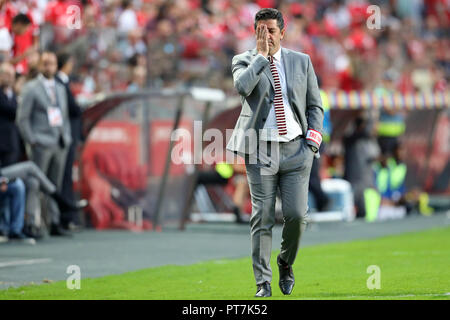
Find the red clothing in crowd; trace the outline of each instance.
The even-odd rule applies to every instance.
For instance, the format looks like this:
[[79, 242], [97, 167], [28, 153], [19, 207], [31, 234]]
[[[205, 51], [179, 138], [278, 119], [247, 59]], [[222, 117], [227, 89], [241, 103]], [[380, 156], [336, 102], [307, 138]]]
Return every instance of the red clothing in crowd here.
[[435, 16], [438, 20], [441, 27], [448, 27], [450, 24], [450, 2], [447, 0], [427, 0], [424, 2], [425, 6], [425, 12], [427, 16], [430, 15]]
[[0, 28], [7, 27], [10, 31], [11, 29], [11, 24], [12, 20], [17, 13], [17, 9], [9, 2], [8, 1], [0, 10]]
[[57, 0], [53, 0], [48, 3], [45, 12], [45, 21], [55, 26], [67, 26], [67, 20], [68, 18], [67, 9], [72, 3], [73, 5], [72, 1]]
[[[13, 57], [21, 55], [27, 51], [28, 49], [32, 47], [35, 42], [35, 38], [39, 36], [39, 26], [34, 23], [31, 14], [27, 12], [27, 15], [30, 19], [32, 21], [31, 25], [25, 33], [21, 35], [14, 36]], [[15, 66], [18, 73], [25, 74], [28, 72], [28, 62], [26, 58], [17, 63]]]
[[[12, 20], [19, 12], [13, 3], [7, 3], [2, 9], [0, 13], [0, 28], [7, 28], [11, 36], [13, 43], [11, 51], [12, 51], [11, 58], [19, 56], [26, 52], [29, 48], [33, 46], [36, 36], [38, 36], [39, 28], [34, 22], [31, 12], [26, 13], [32, 22], [31, 25], [25, 33], [21, 35], [14, 35], [11, 30], [12, 24]], [[15, 64], [16, 72], [24, 74], [28, 72], [28, 62], [26, 58]]]

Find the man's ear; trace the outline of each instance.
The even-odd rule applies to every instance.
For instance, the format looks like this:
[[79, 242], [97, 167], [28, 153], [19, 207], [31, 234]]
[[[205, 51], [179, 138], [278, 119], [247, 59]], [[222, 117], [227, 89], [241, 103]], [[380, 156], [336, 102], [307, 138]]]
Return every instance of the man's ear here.
[[281, 36], [280, 39], [283, 39], [284, 37], [286, 28], [284, 28], [284, 29], [280, 31]]

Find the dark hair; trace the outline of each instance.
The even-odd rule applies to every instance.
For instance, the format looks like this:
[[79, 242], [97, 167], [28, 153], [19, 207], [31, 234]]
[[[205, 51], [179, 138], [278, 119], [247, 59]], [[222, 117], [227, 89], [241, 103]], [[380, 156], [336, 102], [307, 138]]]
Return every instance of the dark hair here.
[[21, 14], [16, 15], [12, 20], [12, 24], [16, 24], [16, 23], [20, 24], [27, 25], [31, 24], [31, 19], [25, 14], [19, 13]]
[[61, 70], [67, 63], [72, 57], [73, 56], [69, 53], [64, 51], [63, 52], [59, 52], [57, 55], [57, 58], [58, 70]]
[[55, 55], [55, 57], [57, 57], [56, 52], [48, 49], [43, 49], [45, 50], [40, 51], [40, 54], [39, 61], [41, 61], [44, 54], [48, 54]]
[[263, 20], [269, 20], [273, 19], [277, 20], [277, 24], [280, 30], [284, 30], [284, 20], [281, 12], [276, 9], [270, 8], [264, 8], [257, 12], [255, 16], [255, 20], [254, 25], [255, 31], [257, 26], [257, 22]]
[[139, 54], [137, 53], [135, 54], [127, 60], [127, 62], [128, 66], [135, 67], [138, 65], [138, 58]]
[[123, 10], [124, 9], [128, 8], [131, 4], [131, 0], [122, 0], [121, 6]]

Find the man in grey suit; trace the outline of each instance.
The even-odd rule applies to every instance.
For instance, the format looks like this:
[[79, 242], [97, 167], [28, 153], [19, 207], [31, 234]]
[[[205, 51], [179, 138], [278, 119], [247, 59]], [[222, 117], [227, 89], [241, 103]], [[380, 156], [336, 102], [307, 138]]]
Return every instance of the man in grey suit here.
[[[71, 134], [70, 123], [68, 115], [67, 98], [64, 86], [57, 82], [54, 77], [57, 71], [57, 58], [53, 52], [43, 52], [40, 58], [39, 67], [40, 74], [34, 79], [25, 84], [19, 101], [16, 122], [23, 139], [26, 145], [28, 156], [48, 177], [57, 187], [58, 191], [61, 191], [62, 181], [68, 148], [71, 143]], [[46, 202], [51, 221], [50, 235], [68, 235], [60, 226], [60, 211], [54, 199], [47, 196]]]
[[262, 9], [255, 15], [256, 48], [235, 56], [232, 62], [234, 85], [241, 96], [242, 110], [232, 134], [227, 145], [227, 149], [244, 156], [252, 202], [251, 231], [253, 269], [257, 287], [256, 297], [271, 297], [271, 285], [272, 275], [270, 264], [272, 245], [272, 229], [275, 222], [275, 203], [277, 190], [280, 190], [284, 223], [283, 227], [281, 249], [277, 259], [280, 274], [279, 285], [283, 294], [291, 294], [294, 284], [294, 277], [292, 267], [296, 257], [301, 236], [306, 226], [308, 190], [309, 176], [314, 156], [319, 157], [318, 149], [322, 140], [323, 110], [315, 73], [309, 55], [282, 48], [280, 44], [285, 32], [282, 14], [277, 9]]

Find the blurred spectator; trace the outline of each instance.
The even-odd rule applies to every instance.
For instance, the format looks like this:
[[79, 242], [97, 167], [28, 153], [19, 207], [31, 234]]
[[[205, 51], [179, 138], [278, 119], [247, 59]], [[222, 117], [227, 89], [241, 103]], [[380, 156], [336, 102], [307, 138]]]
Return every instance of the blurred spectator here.
[[30, 19], [31, 23], [30, 27], [27, 29], [25, 33], [19, 35], [15, 35], [14, 38], [13, 57], [11, 61], [15, 66], [17, 72], [21, 74], [26, 74], [29, 70], [30, 66], [36, 63], [38, 59], [39, 55], [38, 51], [39, 43], [39, 27], [35, 23], [32, 17], [30, 12], [28, 10], [27, 17]]
[[407, 168], [405, 163], [401, 160], [400, 153], [401, 148], [397, 147], [395, 150], [396, 157], [390, 157], [385, 154], [380, 153], [378, 160], [373, 166], [374, 167], [376, 184], [377, 189], [381, 196], [381, 204], [395, 206], [400, 205], [406, 193], [405, 185], [405, 181]]
[[351, 183], [354, 195], [355, 203], [357, 210], [357, 217], [365, 217], [366, 213], [366, 200], [365, 191], [375, 187], [372, 171], [372, 162], [377, 156], [373, 150], [369, 149], [374, 147], [372, 142], [373, 134], [373, 121], [369, 119], [362, 111], [354, 120], [353, 127], [349, 133], [345, 135], [343, 142], [345, 155], [344, 162], [344, 179]]
[[343, 179], [344, 173], [344, 158], [341, 154], [337, 153], [330, 153], [328, 154], [329, 162], [327, 166], [327, 176], [330, 178]]
[[[362, 90], [373, 90], [381, 77], [378, 70], [391, 70], [397, 74], [393, 89], [409, 92], [429, 90], [442, 90], [447, 87], [450, 72], [449, 61], [450, 43], [446, 34], [450, 18], [450, 7], [445, 0], [381, 1], [324, 0], [295, 2], [289, 1], [216, 0], [206, 1], [143, 1], [54, 0], [50, 1], [18, 0], [13, 2], [0, 1], [0, 26], [9, 28], [12, 18], [19, 12], [25, 13], [37, 25], [29, 30], [35, 36], [41, 28], [52, 27], [51, 31], [42, 33], [41, 41], [45, 49], [49, 45], [61, 48], [69, 45], [80, 58], [74, 70], [74, 77], [84, 85], [79, 93], [88, 94], [126, 90], [128, 78], [124, 77], [127, 60], [135, 54], [144, 56], [148, 63], [148, 85], [152, 87], [175, 86], [182, 84], [193, 85], [215, 85], [232, 94], [230, 67], [231, 56], [255, 45], [252, 22], [255, 12], [263, 6], [277, 6], [282, 12], [290, 26], [285, 38], [285, 46], [309, 54], [315, 66], [316, 72], [323, 80], [323, 89]], [[381, 29], [370, 30], [366, 27], [367, 7], [371, 4], [377, 4], [381, 10]], [[74, 4], [80, 7], [82, 24], [79, 30], [67, 29], [67, 22], [71, 17], [66, 8]], [[29, 65], [37, 56], [33, 54], [27, 58]]]
[[[58, 72], [55, 78], [57, 82], [63, 85], [66, 91], [68, 111], [69, 115], [72, 141], [68, 149], [67, 157], [63, 177], [61, 194], [67, 199], [72, 202], [75, 202], [75, 197], [73, 189], [73, 174], [72, 170], [75, 159], [76, 151], [79, 144], [82, 140], [82, 110], [75, 100], [70, 87], [70, 80], [69, 76], [71, 75], [74, 63], [74, 58], [68, 53], [62, 52], [57, 55]], [[71, 211], [61, 211], [61, 224], [66, 229], [73, 229], [76, 225], [81, 223], [77, 218], [77, 212]]]
[[[31, 24], [31, 19], [25, 14], [18, 14], [12, 19], [10, 27], [5, 25], [0, 26], [0, 54], [3, 61], [8, 61], [15, 64], [21, 61], [29, 55], [35, 50], [29, 42], [25, 44], [19, 41], [20, 46], [18, 46], [17, 36], [18, 37], [27, 33], [29, 28]], [[25, 70], [22, 68], [19, 72], [23, 73]]]
[[11, 181], [0, 174], [0, 236], [8, 237], [11, 240], [17, 240], [31, 244], [35, 243], [34, 238], [28, 238], [22, 231], [24, 224], [25, 202], [25, 185], [21, 179], [15, 179]]
[[[394, 150], [398, 148], [399, 146], [401, 136], [404, 134], [406, 126], [405, 123], [405, 113], [402, 109], [401, 111], [389, 109], [380, 110], [379, 120], [377, 124], [377, 133], [378, 143], [382, 154], [389, 156], [394, 155]], [[383, 77], [382, 85], [375, 89], [375, 93], [381, 97], [385, 95], [392, 94], [394, 91], [394, 76], [392, 72], [386, 71]]]
[[[309, 184], [309, 190], [314, 197], [317, 211], [326, 211], [330, 202], [330, 200], [322, 188], [321, 183], [320, 175], [321, 159], [314, 158], [311, 170]], [[320, 93], [322, 102], [322, 106], [324, 111], [324, 118], [322, 134], [323, 140], [319, 150], [322, 155], [326, 149], [326, 145], [330, 140], [331, 130], [330, 107], [327, 95], [321, 88]], [[319, 88], [321, 84], [320, 78], [318, 80]]]
[[127, 90], [129, 92], [135, 92], [143, 89], [145, 86], [147, 78], [147, 72], [144, 66], [135, 66], [132, 70], [132, 77], [131, 82], [128, 87]]
[[127, 38], [119, 42], [119, 49], [122, 55], [125, 59], [129, 59], [135, 55], [142, 55], [146, 54], [147, 49], [146, 45], [143, 40], [142, 29], [138, 28], [128, 31], [127, 33]]
[[381, 198], [381, 206], [391, 206], [399, 207], [403, 206], [408, 214], [415, 212], [418, 212], [423, 215], [430, 215], [434, 212], [433, 208], [429, 207], [428, 194], [422, 190], [415, 188], [407, 191], [406, 184], [407, 167], [405, 161], [405, 149], [399, 144], [395, 149], [392, 156], [388, 156], [384, 154], [380, 154], [379, 159], [374, 165], [376, 186]]
[[122, 0], [122, 10], [123, 10], [119, 16], [118, 21], [118, 31], [122, 33], [128, 33], [131, 31], [135, 30], [138, 26], [138, 21], [136, 13], [134, 10], [133, 5], [131, 0]]
[[[197, 181], [197, 186], [202, 185], [206, 186], [213, 185], [221, 185], [226, 186], [231, 179], [235, 187], [232, 197], [232, 201], [228, 203], [229, 209], [231, 209], [236, 217], [236, 223], [244, 223], [248, 222], [248, 216], [243, 214], [245, 212], [245, 208], [248, 192], [248, 182], [247, 184], [245, 165], [241, 164], [231, 164], [223, 162], [219, 162], [214, 165], [214, 169], [204, 170], [199, 170]], [[228, 202], [224, 195], [221, 199], [225, 202]]]
[[0, 167], [10, 165], [20, 160], [22, 147], [19, 133], [15, 123], [17, 104], [16, 96], [14, 90], [15, 74], [14, 67], [8, 63], [2, 63], [0, 66], [0, 143]]
[[41, 191], [55, 200], [60, 210], [64, 211], [77, 210], [86, 205], [84, 204], [78, 204], [73, 202], [66, 198], [58, 192], [56, 187], [38, 167], [33, 161], [23, 161], [7, 166], [2, 167], [0, 173], [3, 176], [11, 180], [20, 179], [25, 183], [26, 189], [25, 225], [23, 232], [29, 237], [38, 239], [44, 236], [45, 229], [41, 215], [40, 193]]
[[[16, 121], [23, 139], [27, 145], [29, 157], [49, 178], [57, 187], [58, 191], [61, 191], [64, 171], [68, 149], [72, 141], [71, 135], [66, 92], [65, 87], [55, 80], [55, 75], [57, 71], [57, 59], [55, 54], [51, 52], [43, 52], [40, 59], [40, 73], [37, 78], [30, 81], [23, 88], [17, 114]], [[51, 217], [50, 235], [66, 235], [60, 224], [60, 211], [54, 199], [48, 198], [46, 202], [48, 211]]]
[[330, 7], [328, 7], [325, 11], [325, 19], [329, 19], [331, 23], [337, 27], [339, 29], [344, 29], [348, 27], [350, 25], [351, 19], [350, 13], [346, 5], [345, 6], [345, 1], [341, 0], [331, 1]]
[[69, 3], [74, 1], [56, 0], [50, 0], [47, 4], [45, 11], [45, 21], [50, 23], [55, 26], [63, 27], [67, 26], [67, 17], [68, 19], [67, 7], [71, 4]]

